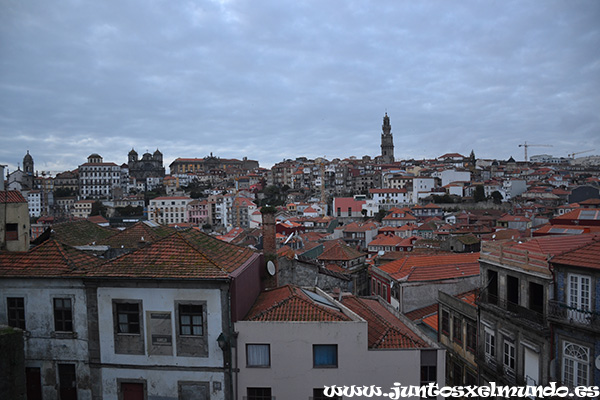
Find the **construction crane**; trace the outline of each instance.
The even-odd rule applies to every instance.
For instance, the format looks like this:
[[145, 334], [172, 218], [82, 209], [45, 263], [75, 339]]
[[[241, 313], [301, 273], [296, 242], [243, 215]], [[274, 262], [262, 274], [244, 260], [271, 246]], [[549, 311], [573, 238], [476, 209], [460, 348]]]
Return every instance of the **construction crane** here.
[[519, 144], [519, 147], [524, 147], [524, 156], [526, 163], [528, 160], [528, 147], [553, 147], [552, 145], [538, 144], [530, 144], [525, 141], [523, 144]]
[[572, 153], [568, 154], [568, 157], [572, 159], [574, 159], [574, 156], [580, 154], [590, 152], [595, 150], [596, 149], [592, 149], [590, 150], [589, 150], [577, 152]]

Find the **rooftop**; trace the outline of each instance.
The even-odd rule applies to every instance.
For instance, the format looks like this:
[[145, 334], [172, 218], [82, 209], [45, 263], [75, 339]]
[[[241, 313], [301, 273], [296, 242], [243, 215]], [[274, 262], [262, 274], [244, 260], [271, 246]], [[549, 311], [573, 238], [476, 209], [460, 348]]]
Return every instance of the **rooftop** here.
[[261, 293], [245, 318], [248, 321], [274, 321], [297, 322], [336, 322], [351, 321], [352, 319], [341, 311], [341, 310], [336, 304], [331, 302], [326, 298], [314, 292], [291, 285], [286, 285], [270, 290], [266, 290]]

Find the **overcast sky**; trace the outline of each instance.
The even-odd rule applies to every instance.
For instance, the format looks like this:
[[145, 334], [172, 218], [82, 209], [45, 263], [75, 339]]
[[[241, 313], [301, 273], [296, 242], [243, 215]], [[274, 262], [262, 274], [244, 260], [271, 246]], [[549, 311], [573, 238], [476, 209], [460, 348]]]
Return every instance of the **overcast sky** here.
[[324, 156], [328, 159], [380, 154], [381, 121], [386, 111], [390, 117], [397, 159], [433, 158], [452, 151], [467, 155], [474, 149], [476, 157], [523, 160], [523, 141], [554, 147], [529, 147], [529, 155], [546, 153], [558, 156], [594, 149], [584, 155], [600, 154], [600, 0], [438, 1], [351, 1], [343, 0], [287, 1], [71, 0], [0, 0], [0, 163], [15, 169], [29, 149], [38, 171], [60, 171], [77, 168], [92, 153], [99, 153], [107, 161], [123, 164], [131, 147], [141, 154], [161, 149], [167, 166], [177, 157], [204, 157], [212, 153], [223, 158], [251, 158], [266, 167], [287, 158]]

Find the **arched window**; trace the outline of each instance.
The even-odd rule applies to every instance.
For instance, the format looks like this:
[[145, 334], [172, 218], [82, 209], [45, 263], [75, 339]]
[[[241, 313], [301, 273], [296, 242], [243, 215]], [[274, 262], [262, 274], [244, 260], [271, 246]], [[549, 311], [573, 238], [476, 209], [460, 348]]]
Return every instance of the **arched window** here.
[[567, 387], [588, 386], [589, 367], [590, 349], [582, 346], [568, 342], [564, 342], [563, 355], [563, 382]]

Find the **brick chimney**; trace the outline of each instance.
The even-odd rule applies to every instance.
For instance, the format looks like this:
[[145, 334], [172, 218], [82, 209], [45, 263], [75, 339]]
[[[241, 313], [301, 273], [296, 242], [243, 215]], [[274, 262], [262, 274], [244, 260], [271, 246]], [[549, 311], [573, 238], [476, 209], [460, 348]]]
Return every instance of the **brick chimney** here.
[[[263, 250], [265, 261], [265, 268], [266, 274], [265, 287], [270, 288], [278, 287], [277, 278], [278, 269], [276, 253], [276, 229], [275, 214], [276, 210], [275, 207], [269, 206], [261, 207], [262, 221]], [[272, 276], [267, 270], [267, 264], [271, 260], [275, 266], [275, 274]]]

